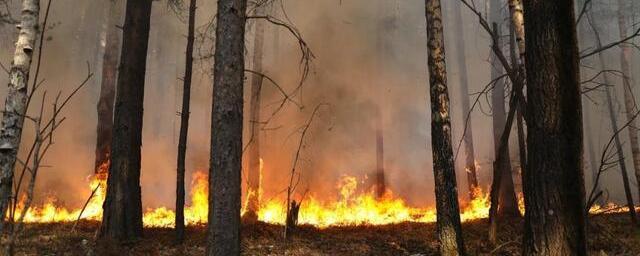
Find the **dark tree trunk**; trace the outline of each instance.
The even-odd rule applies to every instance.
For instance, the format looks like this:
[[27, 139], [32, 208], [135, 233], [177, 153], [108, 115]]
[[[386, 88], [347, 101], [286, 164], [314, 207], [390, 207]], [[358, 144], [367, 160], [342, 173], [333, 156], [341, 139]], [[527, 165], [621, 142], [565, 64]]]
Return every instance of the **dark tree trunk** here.
[[197, 0], [190, 0], [188, 23], [188, 32], [185, 59], [185, 73], [183, 87], [183, 92], [180, 129], [179, 137], [177, 167], [176, 200], [176, 213], [175, 217], [176, 239], [177, 243], [182, 243], [184, 239], [185, 222], [184, 215], [185, 193], [185, 164], [188, 130], [189, 126], [190, 108], [190, 101], [193, 65], [193, 58], [195, 31], [195, 20]]
[[579, 64], [574, 6], [574, 1], [524, 0], [526, 38], [527, 108], [528, 135], [527, 139], [528, 153], [528, 166], [524, 173], [523, 184], [526, 212], [523, 245], [523, 255], [586, 255], [585, 212], [585, 195], [583, 175], [583, 140], [581, 95], [579, 73]]
[[[247, 205], [246, 212], [244, 217], [249, 223], [254, 222], [258, 219], [257, 211], [259, 210], [260, 200], [260, 182], [261, 178], [260, 167], [260, 137], [261, 93], [263, 82], [263, 76], [259, 74], [254, 74], [251, 79], [251, 96], [249, 110], [250, 108], [250, 118], [249, 123], [251, 131], [250, 144], [248, 150], [248, 172]], [[255, 28], [253, 56], [253, 71], [259, 73], [263, 72], [264, 25], [265, 20], [260, 19], [256, 19], [254, 24]], [[255, 16], [264, 16], [266, 5], [255, 8]]]
[[427, 31], [428, 64], [431, 106], [431, 133], [436, 200], [438, 236], [440, 255], [465, 255], [460, 220], [456, 180], [451, 139], [451, 130], [449, 98], [447, 84], [442, 11], [440, 0], [425, 0]]
[[209, 177], [209, 201], [207, 251], [207, 255], [224, 256], [240, 254], [240, 224], [241, 190], [243, 110], [244, 41], [246, 17], [246, 0], [218, 0], [213, 94], [211, 136], [211, 151]]
[[463, 123], [465, 124], [464, 132], [465, 153], [466, 157], [465, 164], [465, 169], [467, 176], [468, 192], [470, 200], [475, 198], [475, 190], [478, 185], [476, 170], [474, 148], [473, 142], [472, 123], [470, 110], [468, 76], [464, 35], [464, 31], [462, 15], [462, 6], [459, 1], [453, 1], [454, 5], [455, 19], [454, 25], [458, 35], [455, 41], [456, 43], [459, 71], [460, 87], [462, 98]]
[[142, 236], [142, 212], [140, 183], [141, 137], [142, 129], [144, 88], [151, 8], [152, 0], [127, 0], [121, 55], [117, 85], [114, 121], [114, 130], [111, 151], [111, 162], [107, 184], [107, 193], [103, 208], [104, 208], [103, 220], [100, 232], [100, 237], [123, 241], [136, 239]]
[[98, 116], [94, 171], [100, 180], [106, 179], [107, 172], [109, 169], [109, 164], [111, 144], [113, 133], [113, 124], [114, 104], [118, 67], [118, 63], [121, 46], [121, 37], [122, 29], [118, 27], [121, 26], [124, 0], [108, 0], [109, 10], [107, 17], [106, 36], [103, 58], [101, 87], [97, 110]]

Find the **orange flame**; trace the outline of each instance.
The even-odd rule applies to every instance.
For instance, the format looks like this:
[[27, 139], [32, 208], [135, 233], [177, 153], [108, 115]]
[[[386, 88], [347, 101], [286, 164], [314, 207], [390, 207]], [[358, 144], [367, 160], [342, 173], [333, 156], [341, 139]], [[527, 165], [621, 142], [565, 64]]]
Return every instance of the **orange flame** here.
[[[433, 207], [411, 207], [402, 199], [394, 195], [389, 189], [382, 198], [378, 198], [373, 190], [359, 190], [357, 178], [350, 176], [343, 176], [337, 184], [338, 198], [334, 200], [320, 200], [313, 196], [309, 196], [303, 199], [299, 214], [299, 223], [311, 225], [321, 228], [333, 226], [362, 225], [379, 225], [406, 222], [421, 222], [428, 223], [435, 222], [437, 218], [436, 211]], [[190, 203], [185, 209], [185, 221], [187, 225], [199, 225], [206, 224], [208, 213], [208, 180], [205, 172], [196, 172], [193, 177]], [[72, 222], [79, 218], [81, 209], [70, 210], [56, 205], [54, 199], [50, 198], [43, 206], [29, 208], [23, 220], [28, 223]], [[474, 200], [461, 204], [461, 218], [462, 222], [488, 217], [490, 202], [488, 194], [483, 192], [481, 188], [476, 188]], [[88, 203], [86, 208], [82, 214], [82, 219], [99, 221], [102, 217], [102, 203], [105, 197], [106, 180], [97, 178], [105, 176], [97, 175], [91, 180], [90, 185], [92, 189], [97, 187], [95, 194]], [[283, 198], [274, 198], [260, 204], [258, 215], [260, 221], [275, 224], [284, 224], [286, 219], [286, 205]], [[175, 211], [164, 207], [152, 209], [146, 209], [143, 215], [143, 224], [148, 227], [174, 227]], [[591, 209], [591, 213], [623, 212], [628, 210], [611, 204], [603, 207], [595, 206]], [[522, 194], [518, 194], [519, 208], [524, 214], [524, 203]], [[262, 198], [262, 190], [252, 193], [258, 193], [258, 197]], [[21, 208], [19, 204], [17, 213], [21, 213]]]

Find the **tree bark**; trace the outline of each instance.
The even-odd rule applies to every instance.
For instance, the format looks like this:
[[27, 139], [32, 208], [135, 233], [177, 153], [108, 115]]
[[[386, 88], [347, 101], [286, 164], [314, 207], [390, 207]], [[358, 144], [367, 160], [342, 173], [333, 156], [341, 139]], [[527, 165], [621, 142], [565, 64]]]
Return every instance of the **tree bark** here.
[[586, 213], [584, 209], [583, 151], [582, 109], [575, 16], [573, 1], [528, 0], [524, 2], [526, 39], [526, 62], [528, 107], [527, 111], [528, 133], [527, 141], [528, 151], [528, 166], [524, 173], [523, 184], [526, 211], [523, 244], [523, 255], [587, 255], [585, 227]]
[[427, 31], [428, 64], [431, 106], [431, 133], [436, 200], [438, 238], [440, 255], [465, 255], [460, 220], [456, 180], [451, 141], [451, 131], [449, 98], [447, 85], [444, 38], [442, 13], [440, 0], [425, 0]]
[[185, 194], [185, 172], [186, 170], [185, 163], [190, 112], [190, 102], [193, 66], [193, 59], [195, 32], [195, 20], [197, 4], [197, 0], [190, 0], [189, 9], [187, 42], [185, 56], [185, 73], [184, 77], [181, 116], [179, 137], [177, 165], [176, 202], [175, 229], [176, 241], [181, 244], [184, 240], [185, 224], [184, 214]]
[[[10, 68], [9, 77], [8, 93], [6, 97], [4, 110], [0, 130], [0, 216], [6, 216], [6, 212], [9, 204], [12, 198], [12, 189], [15, 163], [19, 149], [24, 122], [24, 118], [27, 108], [29, 74], [39, 26], [40, 0], [22, 0], [22, 6], [21, 21], [19, 27], [19, 31], [12, 63]], [[0, 221], [0, 235], [3, 231], [4, 223], [4, 217]]]
[[122, 21], [123, 0], [110, 0], [109, 3], [106, 31], [106, 39], [103, 57], [101, 87], [99, 99], [97, 107], [98, 118], [97, 125], [97, 137], [95, 154], [94, 173], [99, 175], [98, 179], [106, 179], [109, 167], [109, 163], [111, 148], [111, 144], [113, 133], [113, 124], [114, 102], [116, 90], [116, 85], [118, 69], [118, 63], [121, 46], [121, 35], [122, 31], [119, 27]]
[[209, 185], [209, 204], [207, 250], [207, 255], [223, 256], [240, 254], [240, 229], [242, 146], [243, 112], [244, 44], [247, 0], [218, 0], [215, 57], [211, 134], [211, 149]]
[[464, 35], [464, 31], [462, 13], [462, 6], [459, 1], [453, 1], [454, 5], [455, 19], [454, 25], [459, 37], [455, 40], [456, 44], [458, 61], [460, 90], [462, 94], [462, 100], [463, 122], [465, 125], [463, 138], [465, 145], [465, 169], [467, 176], [467, 181], [469, 198], [472, 200], [477, 196], [475, 191], [478, 186], [473, 139], [472, 122], [470, 110], [468, 76]]
[[103, 220], [99, 235], [102, 239], [111, 239], [123, 241], [133, 240], [142, 236], [142, 210], [140, 184], [140, 162], [141, 154], [144, 89], [151, 9], [152, 0], [128, 0], [126, 6], [126, 12], [120, 63], [120, 70], [117, 81], [115, 113], [114, 118], [114, 131], [111, 149], [111, 163], [107, 183], [107, 193], [103, 208], [104, 209]]
[[[258, 74], [253, 74], [251, 81], [251, 97], [249, 109], [250, 109], [250, 118], [249, 123], [251, 130], [250, 144], [248, 150], [248, 174], [247, 205], [246, 212], [244, 217], [249, 223], [257, 221], [258, 217], [257, 213], [260, 205], [260, 181], [261, 177], [260, 168], [260, 139], [261, 93], [263, 82], [263, 76]], [[263, 57], [265, 21], [258, 19], [254, 23], [255, 28], [253, 56], [253, 71], [259, 73], [263, 73]], [[264, 16], [266, 5], [255, 8], [255, 16]]]
[[[620, 63], [621, 61], [621, 70], [623, 74], [623, 81], [624, 99], [627, 121], [630, 122], [628, 127], [633, 163], [635, 172], [636, 180], [640, 182], [640, 147], [638, 137], [638, 128], [636, 120], [634, 118], [634, 114], [638, 110], [636, 101], [632, 91], [631, 78], [632, 75], [630, 65], [631, 61], [632, 49], [628, 44], [623, 44], [620, 46], [621, 50]], [[627, 25], [625, 11], [629, 10], [627, 6], [627, 2], [623, 0], [618, 0], [618, 21], [620, 34], [620, 38], [623, 39], [627, 37]], [[638, 186], [638, 194], [640, 199], [640, 186]]]

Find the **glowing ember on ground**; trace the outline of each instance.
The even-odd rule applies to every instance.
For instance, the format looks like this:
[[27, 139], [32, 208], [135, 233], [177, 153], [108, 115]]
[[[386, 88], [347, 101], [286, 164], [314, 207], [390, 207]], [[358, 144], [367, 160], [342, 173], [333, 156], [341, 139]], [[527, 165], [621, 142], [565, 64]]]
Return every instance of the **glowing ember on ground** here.
[[[419, 208], [408, 206], [404, 200], [394, 195], [389, 189], [382, 198], [377, 198], [373, 190], [359, 190], [358, 186], [359, 182], [355, 177], [343, 176], [336, 188], [339, 193], [338, 199], [332, 200], [321, 200], [309, 195], [303, 200], [299, 215], [299, 224], [307, 224], [322, 228], [332, 226], [361, 225], [379, 225], [406, 222], [423, 222], [428, 223], [436, 221], [436, 212], [434, 208]], [[185, 220], [188, 225], [206, 224], [208, 209], [208, 190], [207, 175], [203, 172], [197, 172], [193, 177], [190, 195], [192, 200], [185, 209]], [[31, 207], [25, 216], [25, 222], [32, 223], [67, 222], [76, 221], [82, 209], [75, 209], [71, 210], [57, 206], [53, 198], [43, 205], [38, 207]], [[490, 201], [487, 193], [478, 188], [475, 192], [475, 200], [461, 204], [461, 221], [466, 221], [484, 218], [488, 217]], [[90, 184], [92, 190], [100, 185], [82, 214], [82, 219], [100, 221], [102, 216], [102, 205], [106, 192], [106, 180], [93, 178]], [[275, 224], [284, 224], [286, 217], [286, 206], [283, 199], [278, 198], [262, 202], [258, 215], [260, 221]], [[173, 227], [175, 215], [173, 210], [162, 207], [154, 209], [146, 209], [143, 216], [143, 224], [148, 227]], [[628, 211], [623, 207], [618, 207], [612, 204], [604, 207], [595, 206], [590, 210], [591, 214]], [[520, 209], [524, 212], [523, 198], [519, 196]], [[20, 204], [16, 213], [21, 213]]]

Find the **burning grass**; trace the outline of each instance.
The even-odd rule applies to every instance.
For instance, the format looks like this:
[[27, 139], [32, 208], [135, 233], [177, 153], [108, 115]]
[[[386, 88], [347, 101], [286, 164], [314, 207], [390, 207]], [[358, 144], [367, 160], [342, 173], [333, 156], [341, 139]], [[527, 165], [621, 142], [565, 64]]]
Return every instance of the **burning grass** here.
[[[260, 222], [254, 225], [244, 225], [242, 232], [243, 239], [242, 244], [243, 255], [289, 255], [437, 255], [437, 244], [435, 234], [435, 223], [402, 223], [386, 225], [366, 225], [319, 228], [307, 225], [299, 227], [292, 239], [286, 244], [282, 239], [282, 226]], [[205, 249], [206, 227], [201, 225], [188, 227], [185, 245], [178, 246], [173, 243], [172, 228], [147, 228], [143, 239], [133, 244], [116, 246], [112, 244], [96, 244], [93, 238], [100, 223], [93, 221], [82, 221], [74, 234], [70, 232], [72, 223], [29, 224], [22, 238], [18, 240], [16, 249], [17, 255], [87, 255], [91, 253], [95, 255], [168, 255], [202, 255]], [[593, 254], [604, 252], [610, 255], [640, 255], [640, 232], [630, 226], [627, 215], [617, 213], [592, 216], [589, 228], [589, 249]], [[499, 245], [495, 246], [489, 245], [486, 240], [486, 233], [488, 226], [486, 219], [464, 222], [463, 227], [466, 248], [470, 255], [520, 255], [520, 250], [522, 219], [513, 219], [501, 224], [499, 235]]]

